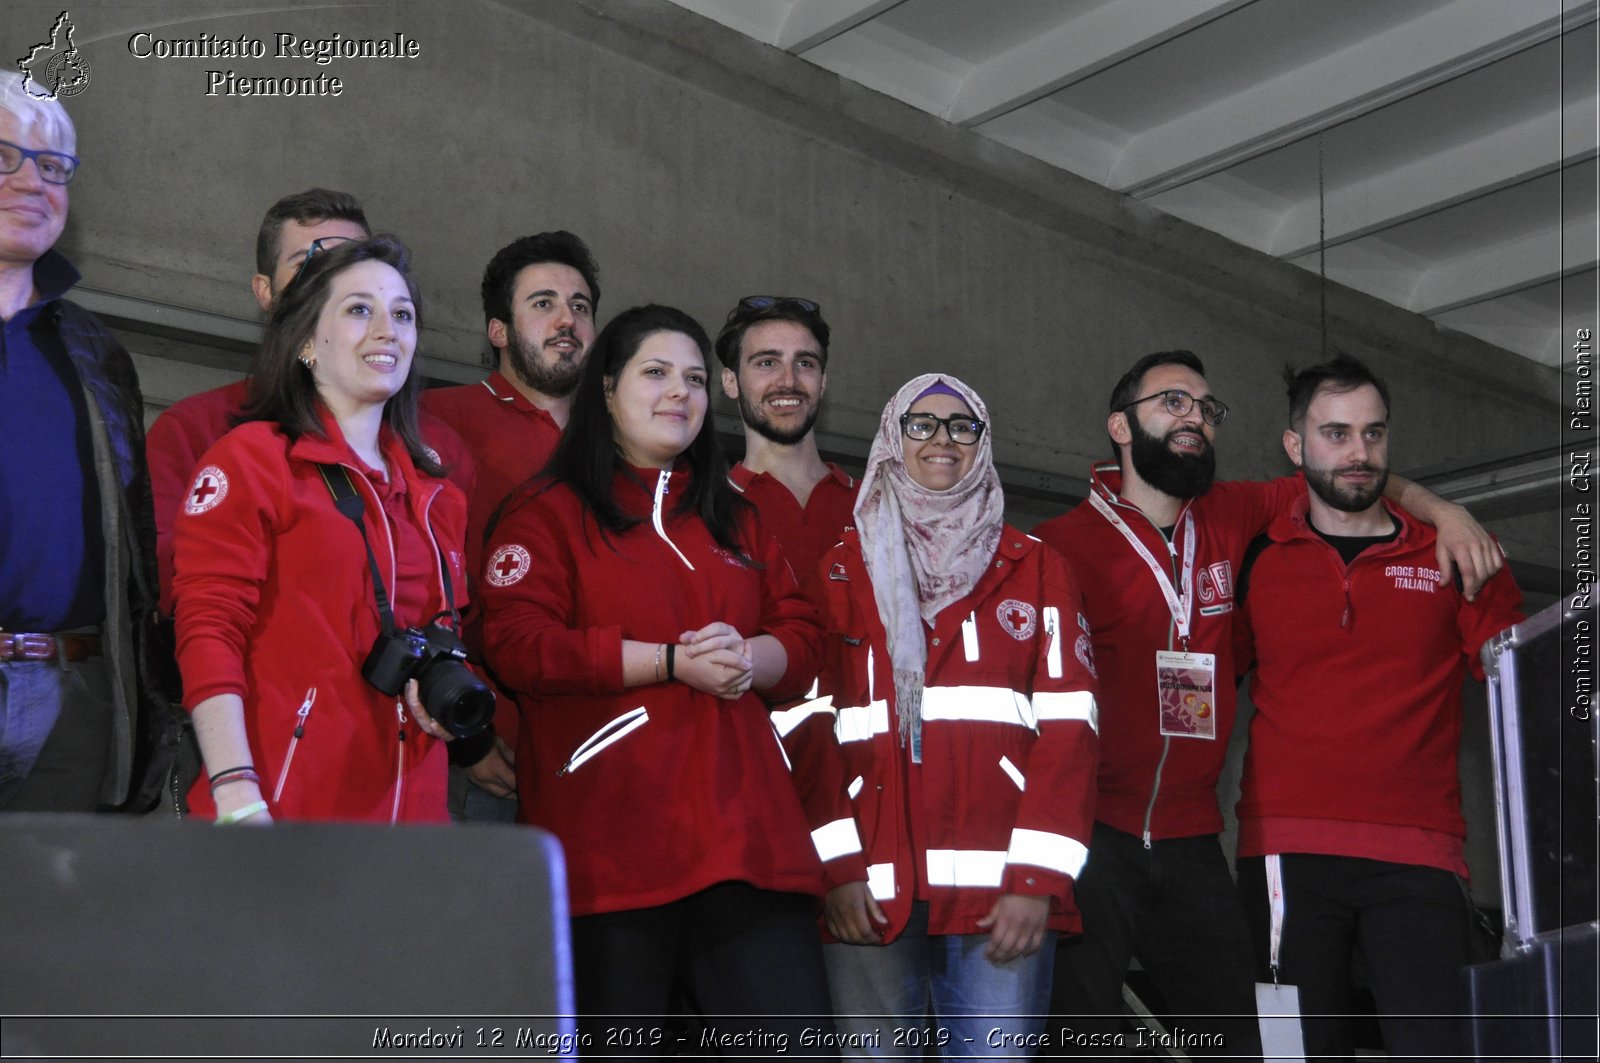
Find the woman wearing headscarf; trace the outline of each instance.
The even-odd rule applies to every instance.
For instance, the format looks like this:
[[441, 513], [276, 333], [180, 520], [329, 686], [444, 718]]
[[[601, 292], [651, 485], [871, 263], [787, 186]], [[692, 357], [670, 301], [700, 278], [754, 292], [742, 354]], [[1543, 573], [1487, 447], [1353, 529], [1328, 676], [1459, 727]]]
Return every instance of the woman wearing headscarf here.
[[1075, 584], [1061, 555], [1005, 523], [984, 404], [974, 391], [950, 375], [932, 374], [907, 382], [885, 409], [855, 509], [855, 529], [826, 556], [819, 571], [828, 606], [822, 691], [832, 699], [843, 779], [864, 852], [830, 861], [825, 955], [838, 1025], [844, 1034], [891, 1028], [921, 1029], [929, 1013], [936, 1022], [923, 1041], [947, 1055], [1025, 1052], [1037, 1045], [1048, 1004], [1055, 933], [1079, 929], [1071, 884], [1084, 863], [1092, 819], [1097, 740], [1092, 656]]

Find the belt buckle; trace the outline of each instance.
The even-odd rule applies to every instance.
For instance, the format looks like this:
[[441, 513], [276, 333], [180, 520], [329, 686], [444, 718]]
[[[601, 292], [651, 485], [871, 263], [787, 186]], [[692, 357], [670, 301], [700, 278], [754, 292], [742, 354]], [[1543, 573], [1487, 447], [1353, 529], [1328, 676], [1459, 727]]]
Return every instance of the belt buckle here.
[[55, 656], [56, 646], [54, 638], [46, 634], [21, 632], [10, 634], [11, 659], [38, 660], [48, 660]]

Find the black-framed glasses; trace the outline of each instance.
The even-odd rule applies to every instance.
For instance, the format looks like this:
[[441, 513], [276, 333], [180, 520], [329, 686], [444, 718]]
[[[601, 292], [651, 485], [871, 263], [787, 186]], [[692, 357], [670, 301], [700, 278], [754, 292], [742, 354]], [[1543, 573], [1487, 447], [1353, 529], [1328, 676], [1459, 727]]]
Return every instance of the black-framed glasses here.
[[735, 315], [740, 311], [762, 311], [776, 306], [781, 307], [791, 306], [807, 314], [816, 314], [820, 312], [819, 304], [811, 300], [799, 297], [788, 296], [756, 295], [741, 298], [734, 312]]
[[944, 418], [925, 413], [908, 413], [900, 416], [899, 423], [903, 433], [907, 438], [917, 441], [925, 441], [933, 438], [942, 424], [948, 436], [956, 444], [968, 446], [977, 444], [986, 427], [985, 422], [971, 417], [955, 416]]
[[28, 149], [8, 141], [0, 140], [0, 174], [17, 173], [28, 159], [33, 159], [41, 179], [47, 183], [58, 185], [68, 185], [76, 174], [80, 161], [77, 157], [61, 152]]
[[1224, 403], [1213, 398], [1197, 399], [1184, 390], [1170, 389], [1135, 400], [1123, 408], [1124, 412], [1132, 407], [1151, 401], [1160, 400], [1166, 412], [1173, 417], [1184, 417], [1198, 404], [1203, 419], [1208, 425], [1219, 426], [1226, 418], [1229, 409]]
[[296, 269], [303, 268], [315, 255], [331, 250], [335, 247], [347, 242], [352, 242], [358, 238], [342, 235], [329, 235], [314, 240], [308, 247]]

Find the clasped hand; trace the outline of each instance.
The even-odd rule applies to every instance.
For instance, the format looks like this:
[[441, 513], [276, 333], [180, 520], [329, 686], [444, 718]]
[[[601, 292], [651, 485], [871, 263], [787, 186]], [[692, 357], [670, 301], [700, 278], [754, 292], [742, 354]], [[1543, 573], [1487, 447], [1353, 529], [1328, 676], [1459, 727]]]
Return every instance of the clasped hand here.
[[727, 700], [738, 699], [751, 688], [754, 676], [754, 661], [750, 642], [727, 623], [715, 622], [695, 631], [684, 631], [679, 637], [674, 666], [675, 678], [696, 689]]

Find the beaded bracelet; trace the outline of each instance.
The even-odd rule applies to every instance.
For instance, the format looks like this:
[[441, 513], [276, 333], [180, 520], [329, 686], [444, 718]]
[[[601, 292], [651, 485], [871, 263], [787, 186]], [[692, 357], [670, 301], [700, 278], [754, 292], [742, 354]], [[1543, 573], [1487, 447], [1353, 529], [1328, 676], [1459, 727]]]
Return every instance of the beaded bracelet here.
[[662, 682], [662, 677], [661, 669], [662, 661], [662, 654], [666, 644], [658, 644], [655, 651], [653, 673], [654, 678], [656, 682]]
[[247, 805], [219, 817], [215, 820], [215, 826], [224, 826], [236, 824], [261, 812], [267, 811], [269, 805], [264, 799]]

